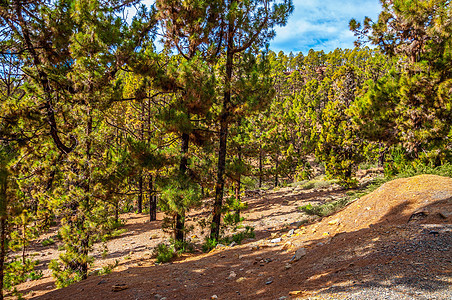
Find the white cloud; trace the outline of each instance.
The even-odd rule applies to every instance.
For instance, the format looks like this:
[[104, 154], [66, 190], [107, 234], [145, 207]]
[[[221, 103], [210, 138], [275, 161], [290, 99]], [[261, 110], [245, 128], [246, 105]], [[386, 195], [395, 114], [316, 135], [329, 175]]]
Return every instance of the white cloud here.
[[296, 52], [301, 51], [306, 54], [311, 48], [315, 50], [323, 50], [326, 52], [332, 51], [336, 48], [352, 48], [355, 38], [352, 32], [349, 31], [348, 24], [351, 18], [355, 18], [361, 22], [365, 16], [376, 18], [381, 9], [380, 4], [378, 0], [344, 0], [340, 1], [334, 0], [293, 0], [295, 8], [293, 15], [290, 18], [286, 27], [276, 29], [277, 34], [274, 40], [270, 44], [270, 48], [277, 52], [281, 50], [285, 52]]

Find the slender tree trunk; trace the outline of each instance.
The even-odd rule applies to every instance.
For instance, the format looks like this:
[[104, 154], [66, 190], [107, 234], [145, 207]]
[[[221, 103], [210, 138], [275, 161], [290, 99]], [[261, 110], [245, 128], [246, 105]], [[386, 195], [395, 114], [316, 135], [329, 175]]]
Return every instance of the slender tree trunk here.
[[4, 272], [4, 264], [6, 256], [6, 235], [7, 231], [6, 226], [7, 228], [7, 197], [6, 193], [7, 187], [7, 171], [0, 166], [0, 300], [4, 299], [3, 298], [3, 294]]
[[262, 186], [263, 167], [263, 158], [262, 147], [263, 146], [259, 145], [259, 188], [263, 187]]
[[223, 202], [223, 195], [225, 179], [224, 179], [226, 159], [227, 143], [227, 138], [228, 134], [231, 94], [230, 88], [232, 79], [233, 59], [233, 34], [234, 29], [232, 24], [230, 23], [228, 27], [228, 44], [226, 56], [226, 64], [225, 87], [222, 110], [220, 116], [219, 150], [218, 153], [217, 178], [215, 189], [215, 197], [210, 237], [218, 241], [219, 237], [221, 220], [221, 210]]
[[138, 192], [137, 209], [138, 213], [142, 213], [143, 194], [143, 176], [141, 172], [140, 172], [138, 184]]
[[[181, 140], [181, 155], [180, 166], [179, 171], [181, 175], [185, 175], [188, 168], [188, 157], [187, 159], [189, 144], [189, 134], [187, 133], [182, 133]], [[184, 239], [184, 230], [185, 212], [183, 208], [181, 213], [176, 213], [175, 220], [175, 240], [178, 241], [183, 241]]]
[[0, 216], [0, 300], [3, 300], [3, 294], [4, 274], [4, 264], [6, 256], [6, 227], [7, 225], [6, 214]]
[[22, 229], [22, 264], [25, 265], [25, 261], [26, 257], [25, 253], [26, 251], [25, 243], [26, 237], [26, 223], [24, 222]]
[[[87, 166], [85, 171], [86, 181], [84, 186], [85, 198], [85, 204], [84, 209], [90, 212], [90, 196], [91, 188], [90, 190], [91, 180], [91, 137], [92, 131], [93, 119], [91, 115], [91, 109], [92, 108], [88, 107], [88, 117], [86, 135], [87, 135], [86, 152]], [[86, 228], [84, 215], [79, 222], [79, 226], [81, 227], [81, 231], [86, 233], [85, 237], [81, 240], [80, 244], [81, 252], [82, 257], [88, 257], [89, 253], [89, 247], [90, 233], [88, 228]], [[87, 279], [88, 273], [88, 259], [83, 259], [79, 266], [82, 278], [83, 279]]]
[[157, 199], [154, 190], [154, 179], [152, 175], [151, 174], [149, 181], [149, 206], [150, 218], [150, 222], [155, 221], [156, 219], [157, 209], [157, 205], [156, 201]]
[[276, 155], [275, 164], [276, 164], [275, 167], [275, 180], [274, 184], [276, 188], [279, 184], [278, 171], [279, 162], [278, 155]]
[[116, 201], [115, 206], [115, 221], [117, 225], [119, 222], [119, 201]]
[[[240, 202], [240, 198], [241, 180], [241, 173], [239, 172], [236, 183], [235, 190], [235, 196], [238, 202], [239, 200]], [[237, 155], [238, 161], [241, 166], [242, 163], [242, 148], [240, 144], [237, 147]], [[237, 126], [239, 129], [240, 131], [241, 125], [241, 119], [239, 118], [237, 122]], [[239, 211], [236, 212], [239, 213]]]

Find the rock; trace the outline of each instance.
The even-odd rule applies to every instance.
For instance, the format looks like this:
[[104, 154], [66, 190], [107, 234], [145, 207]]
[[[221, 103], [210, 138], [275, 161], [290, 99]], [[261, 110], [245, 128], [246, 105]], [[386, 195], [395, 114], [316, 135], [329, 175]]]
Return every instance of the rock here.
[[307, 254], [307, 252], [305, 248], [303, 247], [301, 248], [300, 248], [296, 251], [294, 256], [294, 260], [297, 261], [299, 260]]
[[339, 224], [339, 220], [337, 219], [335, 219], [330, 221], [329, 220], [328, 225], [335, 225]]
[[227, 279], [232, 279], [236, 277], [238, 275], [233, 271], [231, 271]]
[[446, 211], [441, 211], [438, 213], [440, 217], [444, 219], [448, 219], [452, 214], [452, 212]]
[[259, 248], [259, 245], [252, 245], [250, 248], [250, 250], [257, 251], [255, 250], [259, 250], [260, 246]]
[[238, 244], [234, 241], [230, 243], [229, 246], [229, 247], [233, 247]]
[[112, 291], [114, 292], [118, 292], [129, 288], [126, 284], [117, 284], [112, 286]]
[[287, 270], [291, 268], [292, 266], [288, 263], [286, 263], [285, 268]]
[[282, 239], [280, 238], [276, 238], [274, 239], [273, 239], [269, 242], [274, 243], [280, 243]]
[[292, 291], [288, 293], [290, 294], [288, 295], [294, 296], [299, 295], [303, 293], [302, 291]]

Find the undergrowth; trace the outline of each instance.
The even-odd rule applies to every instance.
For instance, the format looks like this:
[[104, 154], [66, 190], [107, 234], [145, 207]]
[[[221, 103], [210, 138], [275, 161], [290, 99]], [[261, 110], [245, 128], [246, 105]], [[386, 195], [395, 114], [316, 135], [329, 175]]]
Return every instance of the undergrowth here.
[[235, 242], [237, 244], [241, 244], [244, 239], [249, 238], [254, 238], [255, 236], [254, 228], [250, 226], [246, 226], [244, 231], [243, 231], [236, 233], [229, 237], [224, 237], [217, 241], [208, 237], [206, 238], [205, 242], [202, 246], [202, 248], [203, 252], [207, 252], [215, 248], [218, 244], [227, 245], [232, 244], [230, 243]]

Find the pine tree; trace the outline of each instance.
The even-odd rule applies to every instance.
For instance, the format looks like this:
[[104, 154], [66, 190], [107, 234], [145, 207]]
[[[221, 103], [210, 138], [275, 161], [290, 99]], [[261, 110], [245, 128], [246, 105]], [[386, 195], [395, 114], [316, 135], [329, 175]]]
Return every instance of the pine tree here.
[[[219, 142], [217, 172], [216, 180], [215, 195], [211, 233], [211, 239], [218, 240], [221, 220], [221, 211], [223, 200], [227, 146], [227, 140], [229, 127], [233, 119], [234, 111], [246, 102], [256, 105], [253, 101], [257, 101], [256, 96], [248, 95], [244, 97], [239, 94], [235, 96], [233, 92], [234, 81], [233, 76], [247, 77], [246, 73], [241, 76], [241, 71], [234, 66], [236, 58], [246, 61], [253, 54], [253, 50], [260, 48], [276, 35], [272, 27], [285, 25], [288, 17], [293, 10], [292, 2], [288, 0], [278, 4], [272, 2], [274, 1], [253, 1], [243, 2], [232, 0], [225, 2], [222, 11], [221, 21], [225, 28], [224, 37], [225, 59], [223, 73], [223, 96], [221, 102], [221, 109], [219, 117]], [[256, 74], [257, 69], [248, 67], [249, 75]], [[265, 94], [266, 90], [261, 90], [261, 97], [265, 98]]]
[[391, 139], [402, 145], [407, 151], [409, 158], [413, 159], [417, 158], [435, 164], [440, 164], [450, 158], [450, 154], [445, 137], [450, 134], [451, 115], [451, 52], [452, 26], [450, 22], [451, 6], [449, 0], [419, 1], [386, 1], [381, 1], [383, 10], [376, 23], [367, 17], [364, 21], [363, 26], [355, 20], [350, 21], [350, 27], [358, 37], [357, 43], [370, 42], [380, 47], [383, 52], [396, 60], [397, 64], [393, 71], [370, 87], [368, 93], [363, 101], [374, 107], [383, 104], [382, 109], [377, 110], [377, 120], [382, 115], [393, 124], [394, 130], [386, 130], [386, 133], [391, 135]]

